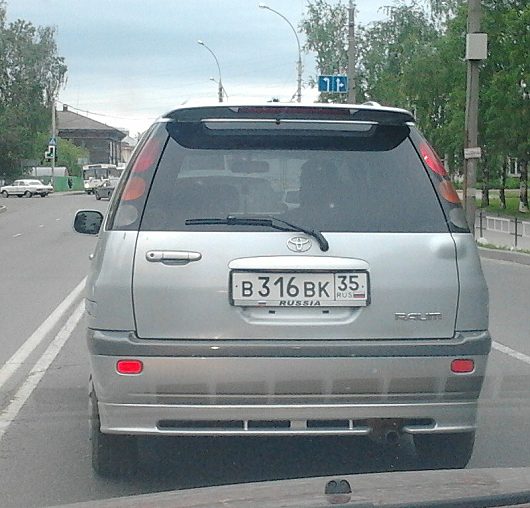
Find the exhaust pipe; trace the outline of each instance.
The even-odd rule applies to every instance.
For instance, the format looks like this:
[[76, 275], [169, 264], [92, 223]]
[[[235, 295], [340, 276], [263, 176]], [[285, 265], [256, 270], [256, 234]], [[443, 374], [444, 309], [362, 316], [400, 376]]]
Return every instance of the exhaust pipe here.
[[387, 444], [394, 445], [398, 443], [400, 437], [399, 433], [395, 430], [388, 430], [384, 435], [384, 440]]
[[401, 438], [403, 422], [397, 419], [372, 419], [367, 421], [367, 425], [371, 426], [371, 430], [369, 437], [371, 440], [381, 445], [396, 445]]

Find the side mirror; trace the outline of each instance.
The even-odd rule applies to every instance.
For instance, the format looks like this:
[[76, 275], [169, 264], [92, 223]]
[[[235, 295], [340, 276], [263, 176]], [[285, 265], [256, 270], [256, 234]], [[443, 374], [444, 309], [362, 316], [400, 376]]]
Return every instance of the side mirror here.
[[99, 233], [103, 220], [104, 216], [100, 211], [94, 210], [81, 210], [76, 213], [73, 226], [75, 231], [82, 234], [95, 235]]

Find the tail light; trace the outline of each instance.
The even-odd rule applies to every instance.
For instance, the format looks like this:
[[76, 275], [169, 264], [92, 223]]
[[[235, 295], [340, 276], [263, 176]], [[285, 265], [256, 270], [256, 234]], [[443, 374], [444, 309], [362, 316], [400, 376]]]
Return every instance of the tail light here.
[[450, 203], [456, 204], [460, 204], [460, 199], [450, 180], [445, 180], [445, 179], [440, 182], [439, 186], [439, 190], [441, 195], [444, 199]]
[[442, 162], [436, 153], [430, 145], [424, 140], [420, 145], [419, 149], [422, 157], [424, 161], [431, 170], [437, 174], [443, 177], [448, 176], [444, 166]]
[[121, 197], [121, 201], [131, 201], [136, 200], [141, 197], [144, 193], [146, 189], [146, 183], [144, 179], [139, 177], [134, 176], [130, 178], [126, 185], [123, 193]]
[[150, 138], [146, 143], [142, 149], [133, 165], [132, 172], [133, 174], [143, 173], [147, 171], [157, 162], [160, 155], [160, 140], [157, 138]]
[[121, 198], [122, 201], [133, 201], [138, 199], [143, 196], [147, 188], [147, 184], [145, 178], [149, 177], [157, 163], [161, 153], [161, 140], [157, 137], [151, 137], [142, 148], [133, 164], [130, 174]]
[[460, 199], [451, 181], [450, 181], [444, 166], [441, 160], [431, 146], [424, 139], [420, 144], [419, 148], [421, 156], [428, 167], [436, 174], [442, 178], [438, 185], [439, 193], [443, 199], [452, 204], [460, 204]]
[[143, 142], [127, 170], [127, 174], [124, 174], [116, 191], [116, 200], [111, 206], [109, 211], [108, 228], [116, 230], [137, 230], [150, 186], [153, 177], [167, 139], [168, 135], [164, 124], [159, 124], [149, 132], [147, 139]]

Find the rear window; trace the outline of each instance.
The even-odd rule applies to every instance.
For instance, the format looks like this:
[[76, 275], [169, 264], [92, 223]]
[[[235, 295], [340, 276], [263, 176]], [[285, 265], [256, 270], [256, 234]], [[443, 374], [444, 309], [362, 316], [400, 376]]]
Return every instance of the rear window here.
[[410, 139], [408, 126], [374, 126], [368, 132], [338, 132], [333, 134], [314, 131], [273, 133], [265, 130], [253, 132], [211, 132], [200, 124], [189, 125], [172, 123], [167, 126], [170, 136], [156, 171], [146, 203], [140, 228], [145, 231], [262, 231], [267, 229], [250, 226], [200, 225], [185, 225], [186, 219], [207, 218], [225, 218], [229, 215], [274, 217], [326, 232], [447, 232], [448, 228], [443, 211], [421, 160]]

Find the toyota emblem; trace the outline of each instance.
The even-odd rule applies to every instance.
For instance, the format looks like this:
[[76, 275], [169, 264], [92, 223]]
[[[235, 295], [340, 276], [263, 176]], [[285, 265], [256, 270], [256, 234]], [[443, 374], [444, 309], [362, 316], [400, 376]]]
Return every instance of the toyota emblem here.
[[305, 237], [298, 236], [290, 238], [287, 242], [287, 245], [290, 250], [294, 252], [304, 252], [308, 251], [311, 247], [312, 243], [310, 239]]

